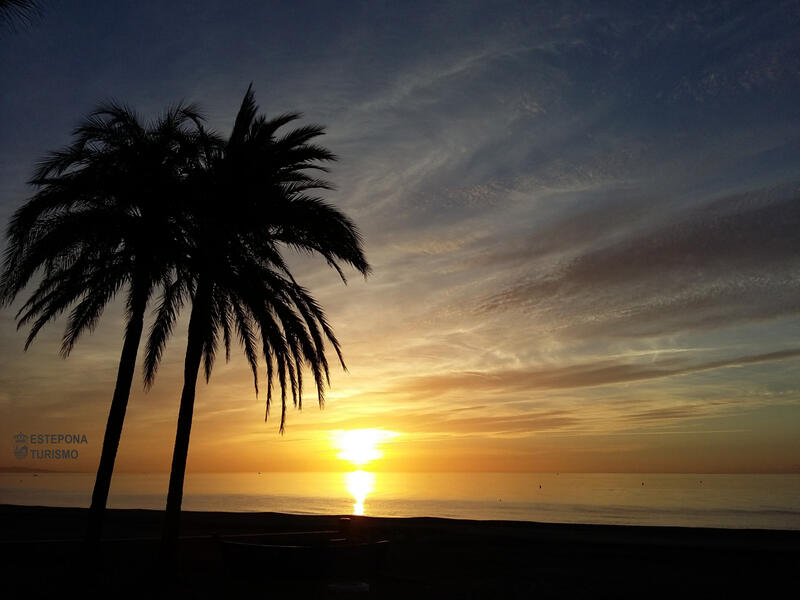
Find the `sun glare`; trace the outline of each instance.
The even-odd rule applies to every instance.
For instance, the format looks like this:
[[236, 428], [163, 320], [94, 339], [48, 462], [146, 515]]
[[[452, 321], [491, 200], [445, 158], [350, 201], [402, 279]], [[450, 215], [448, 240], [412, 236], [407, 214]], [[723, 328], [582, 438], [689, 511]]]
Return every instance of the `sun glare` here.
[[339, 450], [337, 457], [358, 466], [364, 465], [383, 456], [381, 445], [386, 441], [397, 436], [396, 432], [372, 428], [366, 429], [337, 431], [333, 432], [333, 444]]

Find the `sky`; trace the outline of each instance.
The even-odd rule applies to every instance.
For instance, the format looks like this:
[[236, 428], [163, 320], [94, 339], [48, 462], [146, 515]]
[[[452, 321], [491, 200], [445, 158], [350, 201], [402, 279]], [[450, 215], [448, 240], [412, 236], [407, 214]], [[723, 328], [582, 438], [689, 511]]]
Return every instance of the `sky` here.
[[[198, 385], [188, 471], [347, 470], [334, 448], [335, 431], [375, 427], [390, 432], [374, 471], [800, 472], [800, 37], [800, 2], [760, 2], [448, 2], [47, 2], [30, 26], [0, 32], [0, 220], [2, 224], [33, 192], [26, 183], [41, 156], [66, 144], [77, 122], [103, 100], [117, 98], [151, 119], [179, 99], [199, 103], [213, 129], [227, 134], [249, 83], [265, 115], [301, 110], [305, 120], [328, 127], [323, 143], [340, 157], [330, 176], [337, 188], [325, 196], [359, 224], [374, 273], [365, 280], [353, 272], [345, 287], [324, 261], [287, 254], [296, 277], [324, 306], [343, 347], [348, 372], [335, 369], [323, 411], [309, 388], [302, 411], [290, 410], [285, 435], [278, 434], [279, 415], [267, 419], [241, 352], [216, 365], [210, 383]], [[64, 321], [50, 325], [24, 353], [25, 331], [16, 332], [13, 307], [0, 311], [0, 466], [95, 471], [121, 349], [123, 317], [119, 303], [109, 306], [93, 335], [84, 337], [66, 361], [57, 356]], [[186, 314], [173, 336], [154, 387], [146, 393], [136, 375], [117, 462], [119, 472], [168, 471], [171, 459], [186, 338]], [[17, 460], [13, 453], [16, 433], [79, 433], [88, 436], [77, 461]]]

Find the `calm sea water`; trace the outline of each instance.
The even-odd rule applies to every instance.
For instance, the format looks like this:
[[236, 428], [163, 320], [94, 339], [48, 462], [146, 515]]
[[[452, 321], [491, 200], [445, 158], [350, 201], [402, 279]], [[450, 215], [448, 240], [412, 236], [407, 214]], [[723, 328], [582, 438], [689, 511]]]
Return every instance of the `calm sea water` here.
[[[616, 474], [453, 473], [373, 473], [358, 471], [350, 473], [279, 473], [187, 474], [183, 507], [187, 510], [222, 511], [264, 511], [303, 514], [360, 514], [396, 517], [428, 516], [473, 519], [520, 520], [546, 522], [783, 529], [800, 530], [800, 475]], [[94, 474], [4, 474], [0, 474], [0, 503], [32, 505], [88, 507], [94, 478]], [[168, 474], [117, 474], [113, 481], [109, 505], [115, 508], [164, 509]]]

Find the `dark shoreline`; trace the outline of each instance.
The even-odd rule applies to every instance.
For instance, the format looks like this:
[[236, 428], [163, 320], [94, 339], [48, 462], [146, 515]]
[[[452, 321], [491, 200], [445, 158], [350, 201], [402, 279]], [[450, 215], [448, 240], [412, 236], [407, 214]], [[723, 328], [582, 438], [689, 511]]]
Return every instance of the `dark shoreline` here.
[[[682, 594], [740, 595], [747, 590], [764, 598], [788, 584], [795, 590], [800, 582], [800, 531], [709, 529], [667, 527], [553, 524], [501, 521], [475, 521], [434, 518], [394, 518], [318, 516], [259, 513], [186, 512], [182, 515], [182, 561], [169, 593], [194, 597], [251, 597], [254, 590], [274, 587], [281, 574], [271, 572], [268, 563], [254, 573], [239, 573], [223, 560], [215, 535], [246, 542], [275, 543], [277, 532], [327, 531], [336, 536], [347, 526], [349, 535], [365, 540], [390, 539], [391, 548], [384, 568], [373, 583], [371, 597], [399, 598], [410, 596], [437, 598], [530, 597], [645, 597]], [[147, 510], [109, 510], [101, 564], [86, 564], [81, 539], [86, 518], [86, 509], [0, 505], [0, 543], [4, 556], [2, 582], [30, 597], [45, 597], [62, 589], [65, 581], [89, 594], [135, 597], [165, 589], [155, 577], [162, 512]], [[283, 589], [299, 597], [319, 597], [319, 588], [303, 588], [304, 581], [282, 581]]]

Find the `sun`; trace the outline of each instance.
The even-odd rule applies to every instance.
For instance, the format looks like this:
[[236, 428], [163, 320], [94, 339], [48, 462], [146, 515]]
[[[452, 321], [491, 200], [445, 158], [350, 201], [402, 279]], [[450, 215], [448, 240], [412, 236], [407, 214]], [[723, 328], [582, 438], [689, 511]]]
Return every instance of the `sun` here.
[[367, 429], [333, 431], [333, 444], [339, 451], [338, 458], [348, 461], [355, 465], [360, 466], [364, 465], [383, 456], [383, 452], [380, 446], [386, 441], [397, 436], [396, 432], [373, 428]]

